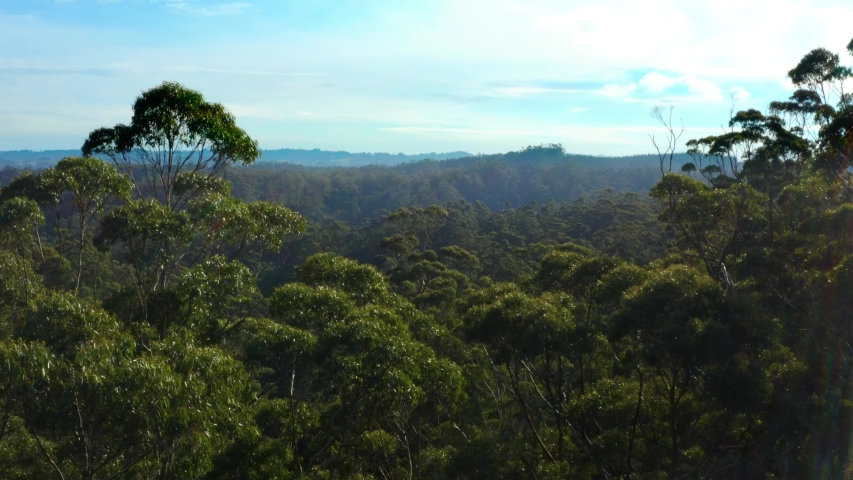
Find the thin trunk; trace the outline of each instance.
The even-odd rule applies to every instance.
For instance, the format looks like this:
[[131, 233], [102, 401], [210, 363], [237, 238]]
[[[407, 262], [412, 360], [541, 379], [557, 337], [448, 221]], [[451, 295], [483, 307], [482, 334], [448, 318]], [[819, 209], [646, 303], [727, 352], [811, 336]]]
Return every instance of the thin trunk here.
[[771, 198], [769, 201], [768, 199], [769, 213], [769, 227], [770, 241], [773, 242], [774, 238], [774, 230], [773, 207], [773, 201]]
[[0, 441], [2, 441], [5, 436], [7, 431], [8, 423], [10, 416], [7, 412], [3, 417], [2, 424], [2, 426], [0, 426]]
[[158, 476], [158, 480], [166, 480], [168, 476], [169, 468], [174, 458], [174, 451], [169, 453], [169, 457], [164, 460], [161, 464], [161, 467]]
[[543, 451], [552, 463], [556, 464], [557, 462], [554, 457], [548, 449], [541, 437], [537, 431], [530, 415], [529, 408], [520, 391], [518, 365], [511, 369], [511, 382], [513, 391], [521, 404], [525, 415], [525, 419], [533, 434]]
[[61, 470], [58, 465], [46, 450], [38, 436], [34, 432], [29, 432], [31, 436], [35, 439], [40, 451], [45, 455], [52, 467], [56, 472], [59, 476], [61, 480], [65, 480], [66, 478]]
[[670, 459], [670, 465], [668, 479], [673, 480], [676, 478], [679, 454], [678, 449], [677, 413], [676, 385], [677, 383], [677, 372], [674, 372], [672, 380], [671, 380], [669, 396], [670, 416], [670, 440], [671, 444]]
[[79, 289], [80, 284], [82, 275], [83, 267], [83, 256], [85, 240], [85, 229], [83, 226], [83, 220], [81, 217], [81, 229], [79, 246], [78, 261], [78, 269], [75, 288], [75, 297]]
[[636, 437], [636, 431], [642, 406], [642, 401], [644, 381], [641, 369], [638, 367], [639, 379], [640, 383], [637, 397], [637, 401], [634, 418], [632, 424], [627, 457], [628, 472], [627, 476], [627, 480], [630, 480], [633, 473], [633, 453]]
[[38, 248], [43, 265], [45, 263], [45, 259], [42, 244], [38, 227], [37, 227], [35, 228], [34, 228], [36, 235]]

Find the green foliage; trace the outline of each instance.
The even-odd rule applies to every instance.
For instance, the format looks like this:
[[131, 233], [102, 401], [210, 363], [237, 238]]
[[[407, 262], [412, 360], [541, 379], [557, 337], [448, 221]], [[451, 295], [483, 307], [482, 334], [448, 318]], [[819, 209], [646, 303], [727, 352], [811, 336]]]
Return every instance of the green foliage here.
[[139, 195], [152, 196], [170, 207], [180, 206], [191, 192], [187, 190], [186, 175], [216, 177], [231, 163], [251, 164], [260, 156], [256, 142], [237, 126], [235, 119], [221, 104], [207, 102], [201, 94], [176, 83], [165, 82], [159, 86], [142, 93], [135, 101], [130, 125], [119, 124], [111, 128], [103, 128], [92, 131], [81, 148], [84, 155], [98, 154], [110, 158], [118, 170], [134, 182]]
[[93, 131], [83, 150], [112, 158], [113, 165], [92, 157], [63, 159], [55, 168], [16, 177], [0, 193], [0, 475], [4, 478], [396, 478], [761, 479], [850, 477], [849, 440], [853, 434], [853, 305], [848, 292], [853, 288], [853, 191], [850, 171], [849, 98], [839, 88], [850, 72], [836, 55], [815, 49], [788, 75], [799, 88], [787, 102], [773, 102], [771, 112], [735, 111], [724, 133], [689, 142], [692, 164], [658, 179], [648, 196], [591, 188], [630, 181], [568, 164], [560, 145], [533, 147], [498, 158], [440, 165], [429, 162], [389, 169], [283, 172], [228, 170], [233, 185], [223, 178], [227, 164], [255, 161], [258, 148], [223, 108], [176, 84], [163, 84], [138, 98], [131, 125]]
[[387, 284], [382, 275], [375, 269], [366, 265], [360, 265], [356, 262], [331, 253], [323, 253], [311, 257], [297, 270], [297, 277], [299, 281], [307, 285], [317, 287], [322, 286], [332, 288], [347, 294], [360, 305], [377, 302], [387, 295]]
[[492, 210], [505, 209], [508, 202], [515, 206], [528, 205], [535, 202], [541, 205], [550, 202], [571, 202], [582, 196], [587, 198], [608, 190], [619, 192], [646, 192], [659, 177], [657, 166], [645, 161], [626, 159], [624, 165], [615, 165], [601, 158], [580, 159], [546, 147], [532, 147], [524, 151], [492, 156], [474, 157], [454, 161], [405, 163], [394, 167], [368, 166], [357, 168], [309, 168], [286, 163], [261, 163], [248, 168], [231, 168], [227, 174], [234, 184], [233, 195], [248, 200], [263, 200], [282, 204], [315, 221], [341, 220], [356, 225], [402, 209], [412, 212], [418, 209], [464, 202], [475, 205], [479, 200]]

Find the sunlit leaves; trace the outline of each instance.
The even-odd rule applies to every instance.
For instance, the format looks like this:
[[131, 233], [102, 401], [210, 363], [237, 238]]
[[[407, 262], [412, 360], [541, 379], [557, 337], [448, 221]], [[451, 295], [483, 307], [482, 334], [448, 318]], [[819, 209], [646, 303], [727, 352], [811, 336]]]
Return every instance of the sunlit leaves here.
[[253, 163], [260, 155], [256, 142], [237, 126], [234, 117], [220, 104], [207, 102], [201, 94], [176, 83], [165, 82], [159, 86], [144, 92], [135, 101], [130, 125], [118, 125], [93, 131], [82, 146], [83, 155], [99, 154], [109, 157], [127, 177], [137, 183], [137, 194], [152, 195], [170, 207], [176, 206], [190, 191], [178, 180], [182, 174], [188, 173], [209, 176], [219, 175], [226, 166], [232, 163]]
[[217, 343], [248, 318], [258, 313], [258, 306], [262, 300], [256, 286], [254, 274], [243, 264], [235, 261], [229, 262], [220, 256], [215, 256], [197, 266], [187, 269], [176, 279], [174, 287], [180, 307], [183, 325], [191, 329], [202, 342], [209, 343]]
[[297, 277], [299, 281], [311, 286], [326, 286], [346, 293], [360, 305], [381, 301], [382, 297], [387, 295], [387, 283], [381, 274], [374, 268], [368, 265], [361, 265], [356, 262], [331, 253], [324, 253], [310, 257], [297, 271]]

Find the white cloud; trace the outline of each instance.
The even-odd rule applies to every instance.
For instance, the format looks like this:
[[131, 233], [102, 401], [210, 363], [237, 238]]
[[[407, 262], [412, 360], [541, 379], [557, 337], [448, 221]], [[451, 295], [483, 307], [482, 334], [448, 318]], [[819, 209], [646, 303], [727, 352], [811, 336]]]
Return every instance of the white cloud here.
[[590, 109], [586, 107], [575, 107], [570, 109], [570, 112], [577, 113], [589, 111]]
[[[436, 0], [443, 15], [430, 27], [408, 28], [411, 35], [401, 47], [420, 46], [438, 55], [463, 57], [467, 60], [515, 60], [529, 64], [548, 61], [553, 69], [562, 67], [578, 76], [593, 75], [600, 76], [612, 69], [669, 71], [675, 76], [690, 74], [714, 80], [731, 79], [770, 81], [782, 76], [810, 49], [820, 46], [842, 51], [852, 33], [845, 21], [853, 16], [853, 3], [837, 0], [812, 1], [790, 0], [720, 0], [713, 2], [673, 0], [598, 0]], [[743, 49], [743, 31], [750, 31], [751, 49]], [[819, 25], [823, 28], [801, 28], [802, 25]]]
[[686, 87], [689, 95], [672, 95], [667, 100], [681, 102], [701, 102], [712, 103], [719, 102], [723, 97], [721, 90], [714, 82], [699, 78], [693, 75], [684, 75], [676, 77], [671, 77], [654, 71], [647, 74], [639, 80], [638, 84], [646, 92], [650, 94], [660, 94], [665, 93], [672, 88], [680, 85]]
[[732, 95], [735, 100], [748, 100], [751, 96], [750, 92], [743, 88], [738, 86], [729, 89], [729, 94]]
[[621, 85], [615, 84], [609, 84], [595, 90], [595, 94], [612, 98], [619, 98], [626, 97], [635, 91], [637, 88], [636, 84]]
[[643, 87], [650, 92], [655, 93], [661, 92], [673, 86], [677, 83], [675, 79], [661, 74], [657, 72], [650, 72], [638, 81], [639, 85]]
[[723, 96], [719, 87], [713, 82], [697, 78], [691, 75], [681, 77], [680, 82], [684, 84], [688, 87], [688, 91], [698, 100], [716, 102], [722, 100]]

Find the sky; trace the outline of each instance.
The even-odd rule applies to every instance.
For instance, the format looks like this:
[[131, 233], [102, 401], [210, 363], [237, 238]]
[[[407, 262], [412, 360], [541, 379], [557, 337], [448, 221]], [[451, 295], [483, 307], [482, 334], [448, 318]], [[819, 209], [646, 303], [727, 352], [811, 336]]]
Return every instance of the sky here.
[[807, 51], [821, 46], [842, 54], [845, 64], [853, 63], [844, 50], [853, 35], [853, 2], [792, 0], [425, 0], [0, 0], [0, 150], [78, 148], [92, 129], [129, 122], [133, 100], [142, 92], [165, 81], [176, 81], [202, 93], [207, 100], [224, 104], [262, 148], [315, 148], [334, 150], [417, 153], [464, 150], [473, 153], [497, 153], [545, 143], [561, 143], [570, 153], [624, 155], [652, 152], [650, 136], [664, 133], [649, 113], [653, 105], [673, 106], [673, 121], [684, 128], [683, 140], [721, 132], [734, 100], [737, 109], [765, 109], [769, 102], [787, 98], [793, 90], [785, 75]]

